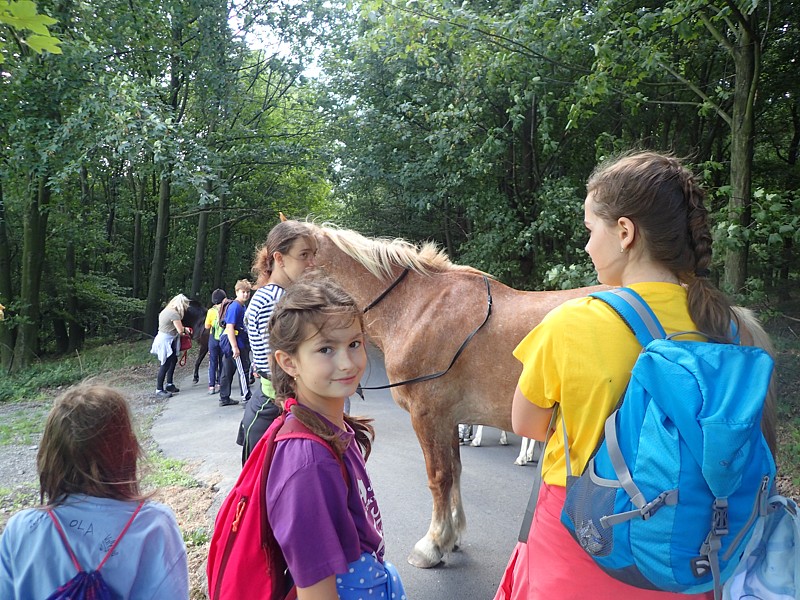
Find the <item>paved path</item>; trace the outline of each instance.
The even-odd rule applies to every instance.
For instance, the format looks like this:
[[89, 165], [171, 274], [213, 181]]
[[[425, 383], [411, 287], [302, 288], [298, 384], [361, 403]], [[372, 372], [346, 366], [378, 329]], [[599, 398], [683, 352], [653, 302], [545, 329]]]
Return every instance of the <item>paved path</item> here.
[[[484, 600], [492, 598], [506, 563], [515, 543], [534, 472], [533, 467], [520, 468], [512, 464], [519, 449], [519, 437], [509, 434], [510, 446], [498, 446], [498, 430], [485, 430], [483, 448], [462, 447], [462, 489], [468, 525], [460, 550], [446, 557], [444, 563], [435, 569], [421, 570], [410, 566], [405, 559], [416, 541], [426, 532], [430, 519], [431, 501], [421, 449], [411, 426], [409, 415], [394, 403], [388, 391], [366, 391], [366, 401], [353, 397], [351, 412], [375, 418], [376, 438], [368, 468], [382, 512], [388, 559], [397, 565], [411, 600]], [[195, 463], [197, 477], [226, 491], [233, 485], [240, 469], [240, 448], [234, 441], [243, 410], [238, 406], [218, 407], [218, 396], [208, 396], [205, 372], [198, 385], [192, 385], [190, 369], [179, 369], [178, 384], [182, 391], [171, 399], [153, 429], [153, 434], [165, 455]], [[380, 354], [371, 349], [365, 385], [379, 385], [387, 381]]]

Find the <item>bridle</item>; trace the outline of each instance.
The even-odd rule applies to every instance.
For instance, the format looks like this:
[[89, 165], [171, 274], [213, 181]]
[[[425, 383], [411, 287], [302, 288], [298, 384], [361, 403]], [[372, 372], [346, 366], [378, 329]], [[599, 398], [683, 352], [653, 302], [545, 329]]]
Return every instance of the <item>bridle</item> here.
[[[486, 314], [480, 325], [469, 334], [455, 353], [447, 368], [439, 372], [417, 377], [399, 382], [378, 386], [360, 387], [360, 390], [375, 390], [386, 389], [431, 380], [443, 376], [448, 373], [471, 340], [488, 321], [491, 314], [493, 301], [488, 277], [483, 275], [487, 293], [487, 307]], [[406, 267], [399, 276], [376, 298], [363, 309], [364, 314], [373, 308], [379, 303], [405, 278], [409, 271]]]
[[365, 313], [367, 312], [378, 304], [408, 275], [409, 269], [405, 267], [402, 272], [384, 291], [364, 308], [362, 312]]

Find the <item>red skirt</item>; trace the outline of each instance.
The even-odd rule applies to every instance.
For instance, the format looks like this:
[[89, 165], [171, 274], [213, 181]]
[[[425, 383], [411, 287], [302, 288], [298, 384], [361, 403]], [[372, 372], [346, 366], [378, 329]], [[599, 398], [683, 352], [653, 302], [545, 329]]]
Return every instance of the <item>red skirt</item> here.
[[713, 600], [713, 592], [692, 595], [644, 590], [627, 585], [607, 575], [579, 545], [559, 521], [566, 494], [565, 487], [542, 484], [538, 501], [527, 544], [517, 542], [494, 600], [584, 600], [588, 598], [595, 600]]

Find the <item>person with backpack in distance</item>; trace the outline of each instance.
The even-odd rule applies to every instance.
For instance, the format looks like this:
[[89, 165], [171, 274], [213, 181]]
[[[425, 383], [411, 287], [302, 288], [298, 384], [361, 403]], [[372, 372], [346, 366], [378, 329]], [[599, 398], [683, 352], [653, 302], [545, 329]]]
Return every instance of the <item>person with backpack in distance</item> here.
[[[499, 586], [494, 600], [574, 599], [613, 600], [622, 599], [713, 598], [735, 566], [739, 556], [723, 558], [727, 551], [741, 553], [776, 469], [761, 427], [770, 435], [773, 421], [761, 416], [772, 370], [771, 357], [759, 348], [735, 345], [738, 337], [750, 341], [746, 315], [710, 282], [711, 238], [703, 192], [694, 176], [674, 157], [653, 152], [631, 152], [598, 166], [588, 180], [583, 219], [589, 235], [586, 247], [600, 283], [620, 289], [570, 301], [552, 310], [513, 351], [523, 366], [512, 404], [512, 422], [515, 433], [547, 443], [541, 461], [542, 479], [530, 525], [526, 523]], [[708, 499], [689, 485], [664, 489], [645, 486], [627, 459], [635, 435], [639, 457], [655, 453], [654, 477], [710, 472], [707, 482], [697, 476]], [[692, 538], [691, 559], [675, 553], [682, 536], [660, 535], [627, 549], [625, 568], [608, 565], [619, 545], [649, 527], [665, 524]], [[663, 392], [641, 393], [650, 403], [640, 410], [649, 418], [625, 431], [623, 423], [638, 406], [630, 394], [639, 388], [640, 355], [654, 366], [651, 370], [664, 381]], [[683, 382], [697, 373], [658, 361], [657, 352], [703, 353], [720, 359], [695, 360], [696, 369], [710, 369], [711, 376], [682, 388]], [[636, 489], [629, 511], [620, 514], [618, 500]], [[672, 567], [687, 572], [682, 581], [670, 581]], [[702, 496], [701, 508], [689, 513], [683, 508]], [[715, 414], [709, 402], [727, 393]], [[640, 321], [658, 334], [641, 336]], [[755, 372], [735, 373], [744, 364], [756, 366]], [[669, 573], [662, 580], [640, 569]], [[729, 409], [747, 415], [726, 419]], [[731, 453], [723, 462], [715, 453]], [[631, 477], [618, 476], [629, 468]]]
[[210, 545], [207, 572], [211, 600], [233, 600], [253, 596], [267, 600], [355, 600], [359, 598], [406, 598], [397, 570], [385, 560], [382, 518], [365, 465], [375, 435], [369, 419], [344, 414], [345, 399], [354, 393], [367, 364], [362, 314], [352, 298], [336, 284], [324, 278], [310, 280], [305, 278], [289, 287], [270, 318], [271, 373], [277, 401], [284, 410], [257, 444], [217, 516]]
[[173, 381], [175, 368], [177, 364], [180, 347], [180, 337], [190, 335], [182, 322], [190, 301], [184, 294], [178, 294], [169, 301], [165, 307], [159, 314], [158, 332], [151, 347], [150, 353], [156, 355], [159, 359], [161, 364], [157, 376], [156, 397], [167, 398], [180, 391]]
[[250, 296], [251, 284], [246, 278], [235, 282], [235, 300], [222, 303], [220, 311], [220, 321], [224, 328], [223, 332], [220, 337], [220, 350], [222, 358], [222, 374], [220, 380], [220, 395], [219, 402], [220, 406], [238, 405], [239, 401], [231, 398], [232, 385], [234, 374], [238, 374], [240, 392], [246, 402], [251, 396], [249, 385], [250, 361], [250, 345], [244, 322], [245, 306]]
[[227, 296], [226, 292], [221, 289], [217, 289], [212, 292], [211, 299], [212, 305], [207, 312], [205, 322], [205, 328], [209, 330], [208, 341], [208, 353], [209, 357], [208, 376], [208, 394], [213, 395], [219, 393], [222, 362], [219, 341], [224, 328], [219, 323], [220, 317], [219, 313], [222, 303], [226, 300]]
[[174, 515], [168, 507], [150, 500], [141, 491], [137, 464], [143, 453], [135, 434], [127, 401], [119, 392], [106, 386], [83, 384], [68, 390], [56, 400], [47, 418], [37, 456], [41, 507], [23, 510], [12, 516], [0, 538], [0, 597], [4, 600], [125, 598], [130, 600], [185, 599], [189, 597], [187, 558], [183, 539]]
[[236, 443], [242, 446], [242, 465], [255, 445], [281, 411], [274, 402], [275, 394], [271, 381], [269, 362], [270, 351], [268, 325], [275, 306], [287, 287], [302, 276], [306, 270], [313, 267], [316, 250], [316, 243], [310, 230], [306, 224], [298, 221], [286, 220], [275, 225], [269, 233], [266, 242], [256, 253], [252, 269], [257, 288], [251, 299], [245, 312], [245, 319], [257, 380], [253, 396], [246, 404]]

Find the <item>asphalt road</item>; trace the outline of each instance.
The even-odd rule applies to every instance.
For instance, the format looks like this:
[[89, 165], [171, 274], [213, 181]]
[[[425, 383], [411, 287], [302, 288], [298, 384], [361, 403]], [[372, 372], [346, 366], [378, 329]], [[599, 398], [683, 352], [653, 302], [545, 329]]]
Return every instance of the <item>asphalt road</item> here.
[[[484, 600], [493, 598], [502, 573], [516, 541], [534, 473], [534, 466], [520, 467], [513, 464], [519, 450], [520, 438], [509, 433], [509, 446], [498, 446], [499, 432], [493, 429], [485, 429], [482, 448], [462, 447], [462, 492], [468, 525], [459, 550], [446, 556], [442, 564], [434, 569], [418, 569], [407, 563], [406, 558], [416, 542], [428, 530], [432, 505], [421, 449], [411, 426], [409, 415], [395, 404], [387, 390], [365, 391], [365, 401], [353, 396], [351, 412], [375, 418], [376, 439], [368, 468], [383, 517], [387, 559], [398, 567], [410, 600]], [[242, 410], [237, 406], [219, 407], [216, 396], [208, 396], [204, 369], [199, 384], [192, 386], [189, 368], [184, 368], [186, 375], [177, 379], [182, 391], [169, 401], [167, 408], [154, 425], [153, 434], [165, 455], [191, 462], [199, 479], [216, 483], [223, 493], [234, 484], [240, 466], [240, 447], [234, 443]], [[380, 385], [387, 382], [380, 354], [372, 349], [365, 385]]]

